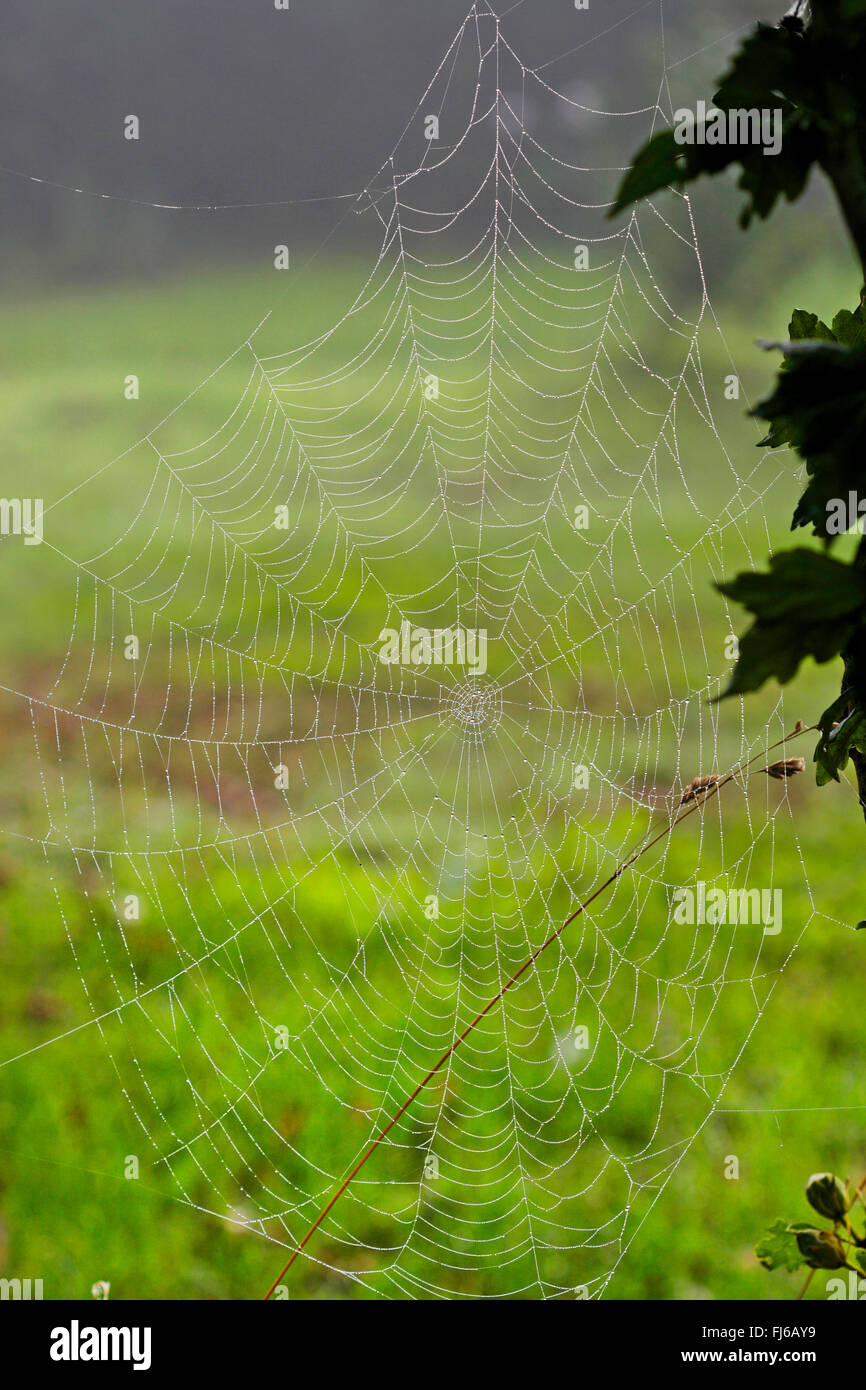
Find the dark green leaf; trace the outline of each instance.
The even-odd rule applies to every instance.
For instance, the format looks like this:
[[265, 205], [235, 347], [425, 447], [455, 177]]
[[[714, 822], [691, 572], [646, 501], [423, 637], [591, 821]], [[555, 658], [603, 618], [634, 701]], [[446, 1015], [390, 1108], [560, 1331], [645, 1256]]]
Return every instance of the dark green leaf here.
[[793, 617], [806, 624], [844, 617], [858, 612], [866, 599], [866, 573], [818, 551], [800, 547], [774, 555], [770, 561], [770, 574], [745, 572], [729, 583], [717, 586], [720, 592], [740, 603], [762, 621]]
[[[812, 524], [815, 533], [829, 544], [857, 518], [850, 516], [849, 499], [866, 499], [866, 449], [862, 446], [866, 433], [866, 346], [846, 347], [834, 341], [830, 338], [793, 338], [789, 342], [776, 344], [786, 356], [773, 393], [757, 405], [752, 414], [769, 422], [771, 428], [763, 443], [771, 447], [789, 445], [805, 460], [809, 481], [793, 517], [792, 528]], [[853, 339], [866, 330], [866, 322], [859, 307], [853, 314], [835, 316], [833, 327]], [[830, 331], [819, 321], [799, 310], [791, 325], [799, 331], [813, 325], [825, 334]], [[844, 511], [845, 522], [840, 527], [839, 512]]]
[[834, 334], [828, 326], [814, 314], [797, 308], [793, 313], [789, 327], [789, 336], [791, 340], [818, 340], [832, 342], [836, 341]]
[[835, 316], [832, 326], [832, 331], [837, 341], [847, 347], [857, 348], [866, 346], [866, 313], [862, 304], [854, 311], [842, 310]]
[[622, 182], [611, 210], [612, 217], [638, 200], [670, 186], [691, 183], [703, 174], [715, 175], [732, 164], [739, 164], [742, 170], [738, 185], [749, 197], [740, 221], [746, 226], [753, 216], [767, 217], [779, 198], [795, 199], [802, 193], [812, 168], [821, 155], [821, 142], [817, 124], [823, 88], [814, 78], [814, 64], [799, 21], [789, 20], [774, 28], [760, 23], [738, 51], [714, 98], [715, 108], [727, 116], [730, 111], [780, 112], [781, 146], [775, 153], [768, 153], [763, 144], [746, 138], [742, 143], [698, 143], [713, 121], [711, 115], [693, 143], [678, 144], [674, 130], [661, 131], [642, 148]]
[[756, 690], [771, 676], [784, 684], [794, 675], [803, 659], [810, 656], [821, 664], [841, 652], [863, 621], [866, 604], [866, 573], [819, 552], [800, 548], [772, 556], [769, 573], [746, 572], [727, 584], [716, 585], [720, 593], [744, 605], [756, 618], [740, 644], [740, 655], [725, 696]]
[[832, 0], [828, 5], [825, 0], [812, 0], [813, 6], [819, 13], [825, 9], [831, 22], [846, 21], [866, 20], [866, 0]]
[[858, 707], [851, 708], [853, 701], [849, 692], [845, 692], [823, 712], [819, 724], [821, 737], [815, 752], [818, 785], [824, 785], [831, 779], [839, 781], [839, 774], [847, 765], [852, 749], [866, 753], [866, 713]]
[[782, 147], [776, 156], [766, 156], [760, 146], [751, 145], [740, 148], [740, 161], [744, 169], [737, 184], [748, 196], [748, 201], [740, 217], [740, 225], [748, 227], [753, 217], [767, 219], [780, 197], [793, 202], [803, 193], [813, 167], [819, 156], [819, 145], [814, 131], [809, 127], [790, 126], [783, 128]]
[[671, 185], [679, 183], [683, 176], [685, 161], [682, 147], [676, 143], [673, 130], [668, 129], [654, 136], [639, 151], [621, 184], [611, 211], [612, 217], [633, 203]]

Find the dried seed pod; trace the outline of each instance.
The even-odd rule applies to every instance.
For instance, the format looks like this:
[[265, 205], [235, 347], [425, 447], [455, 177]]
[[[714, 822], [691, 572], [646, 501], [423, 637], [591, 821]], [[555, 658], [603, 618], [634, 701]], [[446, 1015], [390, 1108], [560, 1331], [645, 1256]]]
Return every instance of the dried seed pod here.
[[684, 790], [680, 799], [680, 806], [690, 802], [707, 793], [710, 789], [718, 784], [720, 780], [719, 775], [712, 775], [695, 778]]
[[775, 779], [782, 780], [797, 774], [805, 770], [805, 759], [801, 757], [796, 757], [777, 762], [768, 766], [765, 770], [767, 775]]
[[834, 1269], [843, 1267], [846, 1263], [846, 1256], [844, 1247], [835, 1232], [824, 1230], [807, 1230], [798, 1232], [796, 1236], [797, 1245], [805, 1262], [809, 1267], [817, 1269]]

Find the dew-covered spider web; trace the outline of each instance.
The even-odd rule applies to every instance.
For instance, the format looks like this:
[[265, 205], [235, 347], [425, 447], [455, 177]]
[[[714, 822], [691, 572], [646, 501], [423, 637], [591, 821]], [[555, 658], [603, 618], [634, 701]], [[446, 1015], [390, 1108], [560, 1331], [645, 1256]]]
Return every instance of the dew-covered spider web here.
[[[468, 13], [392, 155], [350, 211], [380, 239], [365, 282], [338, 320], [306, 342], [287, 316], [259, 327], [179, 410], [118, 460], [75, 485], [47, 518], [37, 562], [62, 574], [68, 645], [29, 693], [47, 881], [72, 871], [80, 893], [56, 898], [92, 1016], [129, 1106], [131, 1145], [150, 1177], [183, 1202], [261, 1238], [262, 1292], [352, 1165], [445, 1049], [533, 952], [644, 837], [667, 823], [693, 777], [722, 774], [767, 749], [787, 731], [780, 704], [712, 704], [729, 679], [731, 615], [711, 583], [766, 556], [765, 496], [781, 473], [779, 461], [733, 439], [745, 410], [706, 289], [689, 199], [671, 191], [613, 223], [605, 215], [627, 158], [670, 113], [663, 81], [655, 103], [635, 110], [595, 110], [582, 89], [525, 66], [495, 18], [479, 3]], [[783, 783], [739, 776], [579, 916], [451, 1055], [354, 1180], [285, 1279], [339, 1297], [568, 1297], [614, 1293], [622, 1260], [685, 1153], [714, 1113], [797, 937], [815, 912]], [[791, 864], [784, 929], [673, 921], [672, 896], [681, 885], [773, 888], [779, 836]], [[484, 634], [484, 660], [433, 660], [422, 633]], [[200, 403], [231, 383], [231, 405], [203, 438], [193, 429]], [[112, 489], [103, 545], [84, 547], [79, 522]], [[385, 630], [399, 634], [398, 659], [382, 661]]]

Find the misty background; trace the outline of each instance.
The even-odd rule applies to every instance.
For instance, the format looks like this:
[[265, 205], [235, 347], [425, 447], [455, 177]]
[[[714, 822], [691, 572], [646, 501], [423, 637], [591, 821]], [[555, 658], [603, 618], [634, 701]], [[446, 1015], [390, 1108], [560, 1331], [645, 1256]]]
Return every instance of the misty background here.
[[[263, 263], [278, 242], [311, 252], [322, 245], [352, 254], [375, 246], [382, 226], [355, 201], [396, 147], [405, 167], [415, 156], [400, 139], [409, 122], [417, 146], [425, 114], [416, 107], [468, 10], [467, 0], [364, 0], [289, 0], [289, 11], [275, 9], [274, 0], [215, 0], [205, 5], [175, 0], [67, 0], [47, 6], [8, 0], [0, 18], [0, 281], [8, 294], [77, 281], [149, 276], [174, 268], [226, 262]], [[707, 100], [737, 41], [757, 19], [778, 20], [782, 3], [591, 0], [588, 10], [576, 11], [572, 0], [499, 0], [503, 37], [553, 87], [589, 106], [614, 111]], [[740, 199], [731, 180], [702, 188], [697, 208], [704, 257], [717, 290], [737, 265], [742, 293], [750, 297], [749, 247], [735, 228]], [[587, 164], [620, 166], [634, 151], [633, 123], [612, 118], [595, 126]], [[816, 181], [797, 217], [802, 234], [805, 205], [812, 238], [834, 235], [828, 194]], [[781, 274], [801, 252], [777, 217], [762, 234], [771, 239], [773, 262]], [[543, 133], [552, 116], [537, 100], [524, 119]], [[132, 113], [141, 121], [138, 141], [124, 139], [124, 119]], [[176, 211], [151, 204], [181, 204]]]

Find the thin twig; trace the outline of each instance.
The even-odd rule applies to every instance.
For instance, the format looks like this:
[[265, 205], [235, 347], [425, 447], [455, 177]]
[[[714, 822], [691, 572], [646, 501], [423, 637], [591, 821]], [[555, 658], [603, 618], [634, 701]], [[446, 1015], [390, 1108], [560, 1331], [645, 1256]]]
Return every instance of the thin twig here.
[[789, 739], [814, 730], [816, 725], [805, 728], [798, 722], [797, 727], [763, 752], [740, 764], [724, 777], [708, 786], [704, 794], [671, 820], [669, 824], [620, 863], [611, 875], [582, 902], [545, 940], [526, 960], [498, 992], [476, 1015], [445, 1051], [374, 1139], [309, 1227], [265, 1295], [263, 1301], [267, 1301], [328, 1214], [375, 1151], [419, 1095], [482, 1020], [518, 982], [544, 951], [558, 939], [569, 925], [622, 876], [628, 869], [657, 844], [672, 833], [676, 826], [691, 815], [730, 782], [768, 753], [785, 744]]

